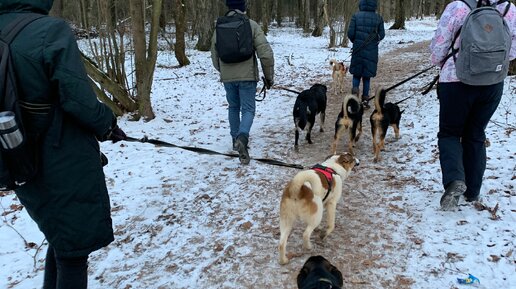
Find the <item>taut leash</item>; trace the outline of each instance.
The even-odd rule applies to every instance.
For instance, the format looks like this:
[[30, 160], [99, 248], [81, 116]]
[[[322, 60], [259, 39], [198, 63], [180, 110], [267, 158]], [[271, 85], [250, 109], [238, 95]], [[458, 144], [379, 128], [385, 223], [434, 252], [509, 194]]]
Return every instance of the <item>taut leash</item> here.
[[[386, 89], [384, 89], [384, 92], [387, 92], [409, 81], [426, 72], [434, 67], [435, 66], [431, 66], [401, 81], [391, 86]], [[396, 103], [397, 104], [402, 102], [414, 96], [410, 96]], [[368, 101], [375, 98], [375, 96], [373, 96], [369, 98], [366, 100]]]
[[[151, 139], [144, 137], [140, 139], [127, 136], [129, 137], [124, 140], [130, 142], [149, 143], [158, 146], [177, 148], [186, 150], [194, 152], [201, 154], [216, 155], [221, 155], [236, 158], [240, 156], [235, 153], [225, 153], [219, 152], [204, 148], [177, 145], [163, 141], [155, 139]], [[287, 167], [299, 169], [305, 169], [305, 167], [301, 165], [297, 164], [290, 164], [277, 160], [262, 158], [250, 158], [252, 159], [264, 163], [277, 166]]]
[[409, 81], [420, 75], [425, 72], [426, 72], [434, 67], [433, 65], [429, 67], [403, 80], [388, 88], [383, 91], [387, 92]]

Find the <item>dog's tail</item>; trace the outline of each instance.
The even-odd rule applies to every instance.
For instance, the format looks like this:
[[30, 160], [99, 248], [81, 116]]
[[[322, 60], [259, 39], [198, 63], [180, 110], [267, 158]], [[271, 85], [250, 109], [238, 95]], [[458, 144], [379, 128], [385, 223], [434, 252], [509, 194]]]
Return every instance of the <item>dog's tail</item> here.
[[[301, 198], [310, 200], [313, 199], [309, 196], [306, 196], [306, 194], [312, 194], [313, 196], [313, 191], [322, 190], [322, 186], [321, 184], [320, 177], [315, 173], [311, 170], [305, 170], [307, 171], [302, 171], [297, 174], [291, 181], [286, 189], [288, 193], [289, 198], [297, 200]], [[306, 184], [304, 183], [310, 183], [310, 189], [302, 187]]]
[[386, 96], [386, 92], [384, 88], [383, 87], [379, 87], [377, 90], [375, 97], [375, 108], [381, 115], [385, 100]]
[[361, 104], [357, 96], [350, 94], [349, 94], [345, 96], [343, 103], [343, 113], [345, 118], [358, 114], [360, 110], [360, 106]]

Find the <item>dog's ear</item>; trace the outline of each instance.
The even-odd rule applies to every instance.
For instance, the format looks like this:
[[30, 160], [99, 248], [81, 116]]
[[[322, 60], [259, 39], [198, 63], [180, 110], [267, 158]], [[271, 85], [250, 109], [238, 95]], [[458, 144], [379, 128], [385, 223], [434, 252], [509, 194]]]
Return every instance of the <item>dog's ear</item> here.
[[331, 273], [335, 278], [338, 282], [338, 284], [336, 284], [340, 287], [343, 287], [343, 278], [342, 274], [335, 266], [331, 265], [331, 269], [330, 271]]
[[303, 267], [300, 271], [297, 277], [297, 284], [298, 288], [302, 288], [301, 287], [307, 277], [309, 273], [309, 268], [308, 270], [307, 266], [303, 266]]

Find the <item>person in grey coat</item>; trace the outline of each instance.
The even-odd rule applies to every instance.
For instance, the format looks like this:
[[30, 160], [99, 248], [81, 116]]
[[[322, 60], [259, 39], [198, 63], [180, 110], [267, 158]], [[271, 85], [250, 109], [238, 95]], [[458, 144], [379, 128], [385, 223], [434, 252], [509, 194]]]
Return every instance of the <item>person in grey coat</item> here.
[[[73, 31], [64, 20], [48, 16], [54, 0], [1, 0], [0, 5], [0, 29], [29, 13], [42, 14], [40, 18], [27, 25], [11, 43], [10, 48], [14, 69], [17, 75], [23, 75], [23, 85], [18, 85], [20, 102], [31, 105], [22, 108], [23, 124], [29, 141], [37, 134], [39, 140], [33, 149], [39, 152], [38, 170], [34, 178], [14, 190], [17, 197], [44, 235], [49, 244], [45, 262], [44, 289], [87, 289], [88, 254], [110, 244], [114, 240], [109, 199], [103, 171], [98, 140], [120, 141], [126, 138], [125, 134], [116, 124], [116, 117], [106, 105], [98, 101], [85, 71]], [[48, 112], [31, 111], [30, 107], [52, 106]]]
[[[220, 72], [220, 77], [226, 91], [226, 98], [229, 104], [228, 111], [228, 115], [230, 127], [230, 132], [233, 142], [233, 150], [238, 151], [241, 164], [248, 164], [250, 161], [248, 150], [248, 144], [251, 127], [254, 119], [256, 105], [255, 101], [256, 89], [259, 78], [259, 74], [257, 57], [259, 58], [265, 79], [265, 85], [269, 88], [273, 85], [274, 75], [274, 56], [272, 48], [268, 42], [262, 29], [255, 21], [249, 19], [252, 32], [254, 52], [252, 57], [241, 62], [233, 63], [226, 63], [220, 59], [216, 46], [216, 31], [213, 35], [211, 45], [211, 56], [213, 65], [216, 70]], [[236, 13], [245, 14], [246, 6], [246, 0], [226, 0], [226, 4], [231, 11], [227, 15], [232, 15]]]
[[384, 22], [383, 18], [376, 12], [377, 4], [377, 0], [360, 0], [359, 5], [359, 11], [352, 16], [347, 36], [353, 44], [352, 49], [352, 56], [349, 71], [353, 75], [352, 84], [352, 94], [358, 95], [360, 82], [362, 81], [363, 87], [362, 99], [365, 107], [368, 108], [369, 93], [370, 87], [370, 79], [376, 76], [378, 60], [378, 50], [379, 42], [385, 37]]

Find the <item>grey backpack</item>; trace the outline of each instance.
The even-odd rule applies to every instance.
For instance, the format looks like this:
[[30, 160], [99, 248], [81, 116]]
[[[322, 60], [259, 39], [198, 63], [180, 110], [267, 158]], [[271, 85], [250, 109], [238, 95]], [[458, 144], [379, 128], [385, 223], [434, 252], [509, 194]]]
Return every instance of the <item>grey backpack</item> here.
[[[452, 55], [455, 61], [457, 77], [464, 83], [470, 85], [490, 85], [498, 83], [504, 80], [507, 75], [509, 67], [509, 55], [512, 40], [510, 30], [504, 18], [510, 7], [510, 2], [506, 0], [494, 1], [487, 1], [487, 5], [483, 4], [481, 0], [460, 0], [468, 5], [471, 11], [466, 18], [464, 23], [455, 36], [452, 46]], [[507, 1], [506, 9], [502, 15], [496, 8], [497, 5]], [[461, 38], [459, 48], [455, 49], [454, 44], [457, 39], [459, 34]]]

